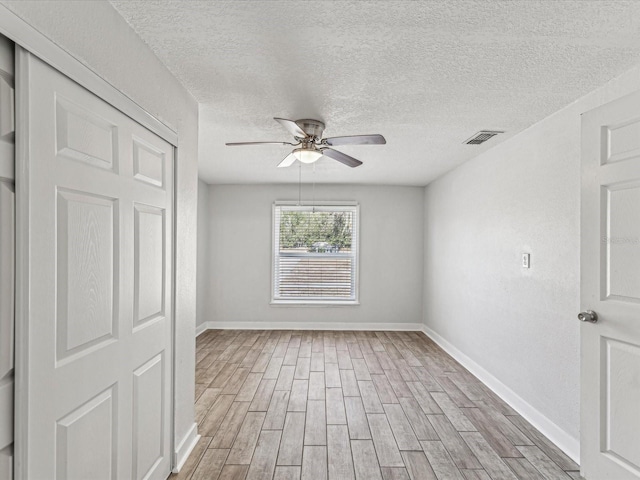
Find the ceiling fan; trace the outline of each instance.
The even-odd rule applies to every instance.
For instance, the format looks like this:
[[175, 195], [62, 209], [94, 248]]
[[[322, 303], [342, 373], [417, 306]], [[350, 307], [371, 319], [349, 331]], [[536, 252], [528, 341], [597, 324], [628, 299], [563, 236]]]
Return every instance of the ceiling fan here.
[[350, 156], [328, 147], [346, 145], [371, 145], [386, 144], [385, 138], [380, 134], [345, 136], [321, 138], [325, 127], [323, 122], [313, 119], [291, 120], [280, 118], [273, 118], [278, 122], [295, 138], [296, 143], [286, 142], [248, 142], [226, 143], [227, 146], [264, 145], [288, 145], [296, 147], [277, 167], [290, 167], [296, 160], [308, 164], [313, 163], [325, 156], [351, 167], [358, 167], [362, 162]]

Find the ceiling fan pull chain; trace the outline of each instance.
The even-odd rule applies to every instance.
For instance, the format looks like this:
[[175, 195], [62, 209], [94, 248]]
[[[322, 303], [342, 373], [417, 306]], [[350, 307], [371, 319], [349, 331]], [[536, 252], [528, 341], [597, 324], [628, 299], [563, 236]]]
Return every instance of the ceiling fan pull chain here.
[[312, 188], [312, 210], [314, 214], [315, 212], [315, 163], [313, 163], [312, 166], [313, 167], [312, 172], [312, 181], [313, 179]]
[[299, 191], [298, 206], [301, 206], [301, 171], [302, 165], [303, 164], [299, 163]]

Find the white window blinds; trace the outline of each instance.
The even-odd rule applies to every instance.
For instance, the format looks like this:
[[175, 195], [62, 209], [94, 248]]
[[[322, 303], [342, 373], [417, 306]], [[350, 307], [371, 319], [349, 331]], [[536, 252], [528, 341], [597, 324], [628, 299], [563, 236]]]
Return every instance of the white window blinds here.
[[358, 207], [354, 205], [293, 206], [276, 204], [274, 208], [274, 259], [273, 298], [274, 302], [353, 303], [357, 300], [357, 243]]

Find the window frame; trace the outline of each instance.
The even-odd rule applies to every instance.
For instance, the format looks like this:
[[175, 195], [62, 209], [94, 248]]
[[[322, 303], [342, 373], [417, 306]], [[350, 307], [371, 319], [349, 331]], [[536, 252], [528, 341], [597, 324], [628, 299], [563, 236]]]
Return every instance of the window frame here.
[[[275, 201], [272, 206], [271, 256], [271, 282], [270, 305], [275, 306], [294, 306], [327, 307], [356, 306], [360, 305], [359, 298], [360, 240], [360, 205], [354, 201], [316, 201], [313, 205], [300, 203], [295, 201]], [[352, 249], [355, 244], [355, 253], [352, 257], [355, 264], [353, 270], [353, 298], [345, 299], [333, 298], [308, 298], [292, 299], [276, 297], [276, 261], [279, 256], [279, 225], [276, 225], [276, 211], [277, 207], [293, 207], [294, 210], [298, 208], [302, 211], [308, 211], [314, 208], [329, 211], [340, 211], [340, 207], [355, 211], [355, 218], [352, 226], [353, 230], [352, 237], [356, 237], [354, 242], [352, 239]], [[316, 256], [340, 256], [340, 254], [291, 254], [287, 256], [311, 257]]]

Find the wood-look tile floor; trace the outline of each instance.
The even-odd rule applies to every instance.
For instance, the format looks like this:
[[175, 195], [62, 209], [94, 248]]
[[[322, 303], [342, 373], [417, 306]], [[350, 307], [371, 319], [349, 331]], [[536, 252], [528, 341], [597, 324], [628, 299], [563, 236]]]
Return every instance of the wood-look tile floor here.
[[490, 390], [424, 335], [416, 332], [270, 331], [208, 330], [197, 338], [196, 395], [195, 413], [202, 437], [181, 471], [173, 479], [232, 479], [321, 480], [326, 479], [399, 480], [576, 479], [580, 478], [577, 465]]

